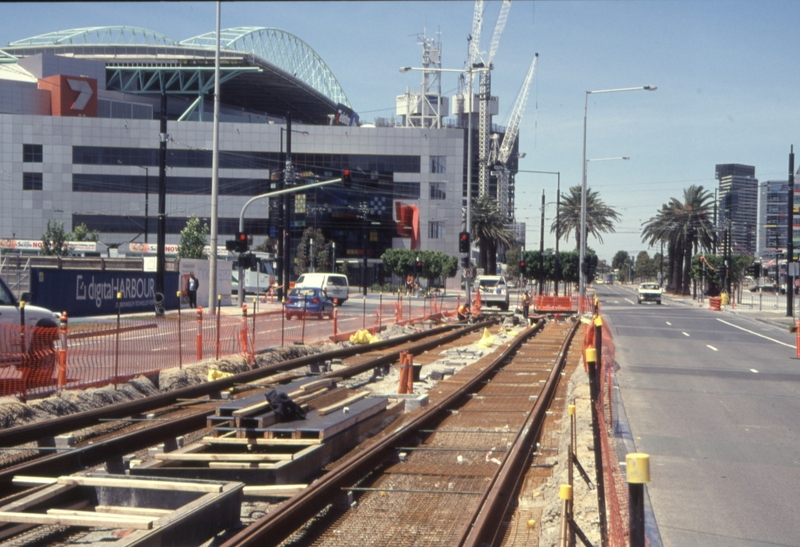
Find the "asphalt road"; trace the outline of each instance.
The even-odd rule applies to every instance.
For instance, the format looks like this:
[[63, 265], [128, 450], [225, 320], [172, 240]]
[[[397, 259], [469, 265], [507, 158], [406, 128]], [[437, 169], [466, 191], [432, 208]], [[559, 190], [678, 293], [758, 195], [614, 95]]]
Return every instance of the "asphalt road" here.
[[[782, 329], [747, 318], [674, 303], [665, 297], [663, 305], [638, 304], [631, 286], [598, 286], [604, 319], [608, 322], [615, 343], [619, 392], [626, 412], [635, 450], [650, 455], [651, 481], [647, 488], [661, 542], [666, 547], [698, 546], [721, 547], [760, 546], [800, 546], [800, 522], [796, 505], [800, 495], [800, 361], [795, 358], [795, 336]], [[658, 537], [653, 537], [650, 545], [658, 545]]]

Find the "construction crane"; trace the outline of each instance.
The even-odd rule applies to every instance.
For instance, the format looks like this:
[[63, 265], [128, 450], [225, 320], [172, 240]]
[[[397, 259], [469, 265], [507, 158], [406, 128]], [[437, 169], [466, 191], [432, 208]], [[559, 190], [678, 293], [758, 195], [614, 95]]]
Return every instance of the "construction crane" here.
[[[511, 0], [503, 0], [496, 24], [493, 32], [488, 56], [484, 61], [480, 59], [479, 48], [474, 42], [472, 50], [477, 56], [472, 59], [474, 67], [484, 67], [488, 70], [481, 70], [479, 84], [479, 133], [478, 137], [479, 147], [479, 195], [489, 194], [489, 169], [488, 158], [490, 146], [491, 122], [491, 115], [497, 113], [498, 107], [496, 101], [493, 102], [491, 94], [491, 72], [493, 68], [493, 60], [499, 47], [500, 40], [508, 18], [511, 4]], [[480, 2], [482, 11], [482, 0], [475, 3]], [[473, 26], [476, 21], [474, 17]]]
[[498, 190], [497, 194], [499, 207], [504, 216], [510, 220], [514, 216], [509, 199], [510, 170], [506, 167], [510, 157], [519, 133], [520, 124], [528, 98], [531, 83], [534, 75], [536, 62], [538, 58], [537, 52], [532, 61], [512, 111], [504, 137], [495, 158], [489, 158], [498, 176], [497, 181]]

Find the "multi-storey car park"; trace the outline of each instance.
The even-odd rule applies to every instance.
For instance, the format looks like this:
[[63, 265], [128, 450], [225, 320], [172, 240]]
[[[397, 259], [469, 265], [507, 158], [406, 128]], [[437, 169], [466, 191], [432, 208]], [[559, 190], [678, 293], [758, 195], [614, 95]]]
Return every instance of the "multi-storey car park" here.
[[[12, 42], [0, 50], [0, 240], [40, 240], [50, 218], [63, 223], [68, 231], [84, 222], [110, 249], [131, 242], [157, 241], [161, 96], [166, 96], [167, 148], [165, 184], [166, 244], [177, 244], [180, 231], [193, 214], [207, 221], [211, 214], [211, 185], [215, 33], [177, 41], [152, 31], [125, 27], [102, 27], [67, 30]], [[249, 27], [221, 31], [218, 245], [237, 231], [239, 215], [248, 199], [281, 186], [288, 137], [298, 184], [306, 177], [337, 178], [347, 168], [355, 175], [352, 187], [336, 184], [289, 197], [290, 262], [303, 229], [312, 225], [336, 243], [337, 259], [370, 259], [373, 265], [387, 248], [427, 249], [457, 255], [466, 185], [467, 112], [459, 111], [455, 123], [442, 121], [447, 112], [420, 112], [406, 101], [398, 118], [363, 125], [337, 80], [321, 58], [301, 39], [281, 30]], [[260, 201], [247, 209], [244, 226], [256, 243], [281, 234], [277, 199]], [[473, 145], [472, 194], [478, 195], [478, 147]], [[518, 165], [513, 157], [508, 166], [513, 177]], [[289, 135], [285, 126], [288, 114], [293, 122]], [[423, 123], [405, 123], [416, 114]]]

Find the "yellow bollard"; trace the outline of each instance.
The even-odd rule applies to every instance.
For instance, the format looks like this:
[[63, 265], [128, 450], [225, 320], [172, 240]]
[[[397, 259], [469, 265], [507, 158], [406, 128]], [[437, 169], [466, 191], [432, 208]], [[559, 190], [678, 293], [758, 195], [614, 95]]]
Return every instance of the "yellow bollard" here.
[[629, 515], [630, 547], [645, 547], [644, 488], [644, 484], [650, 482], [649, 461], [649, 455], [641, 453], [631, 453], [626, 455], [626, 468], [629, 491]]

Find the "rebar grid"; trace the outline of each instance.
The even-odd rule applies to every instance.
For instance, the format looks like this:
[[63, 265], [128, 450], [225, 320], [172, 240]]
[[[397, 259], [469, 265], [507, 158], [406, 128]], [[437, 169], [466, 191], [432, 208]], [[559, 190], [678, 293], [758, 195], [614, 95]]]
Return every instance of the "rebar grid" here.
[[[487, 479], [467, 479], [459, 477], [441, 477], [435, 480], [427, 476], [400, 474], [382, 475], [373, 486], [382, 490], [357, 494], [354, 508], [339, 520], [312, 545], [320, 547], [411, 545], [417, 546], [448, 547], [455, 543], [466, 523], [465, 519], [473, 512], [480, 499], [479, 495], [448, 493], [459, 492], [483, 491], [487, 485]], [[404, 490], [424, 490], [428, 492], [408, 492]]]

